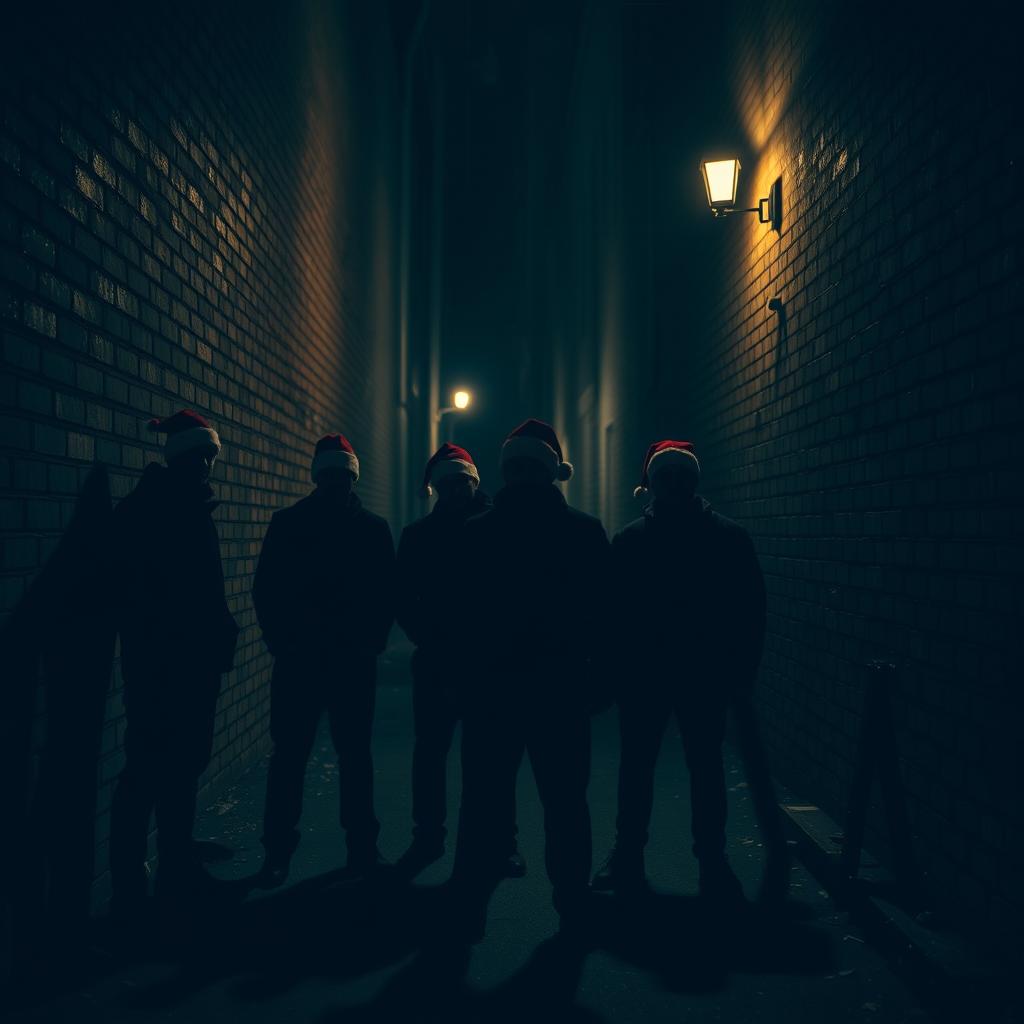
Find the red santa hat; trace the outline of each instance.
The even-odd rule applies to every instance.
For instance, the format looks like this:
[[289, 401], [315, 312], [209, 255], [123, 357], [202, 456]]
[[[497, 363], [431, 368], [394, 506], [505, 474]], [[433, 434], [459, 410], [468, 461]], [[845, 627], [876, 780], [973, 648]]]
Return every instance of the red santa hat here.
[[433, 493], [432, 482], [454, 474], [462, 474], [474, 479], [479, 485], [480, 480], [478, 470], [469, 452], [446, 441], [431, 457], [427, 462], [424, 475], [422, 493], [424, 497], [430, 497]]
[[206, 447], [212, 447], [219, 453], [222, 446], [217, 433], [202, 416], [190, 410], [181, 410], [164, 419], [154, 418], [148, 422], [147, 429], [152, 432], [167, 433], [167, 438], [163, 451], [166, 460], [171, 460], [191, 450]]
[[650, 486], [650, 478], [655, 470], [672, 464], [686, 467], [698, 478], [701, 469], [694, 450], [694, 443], [687, 441], [664, 440], [650, 444], [644, 460], [641, 483], [634, 489], [634, 496], [638, 497], [647, 492]]
[[513, 458], [532, 458], [543, 464], [549, 471], [552, 480], [568, 481], [573, 475], [573, 466], [564, 460], [561, 446], [553, 427], [545, 422], [532, 418], [525, 421], [509, 434], [502, 447], [501, 456], [502, 463]]
[[325, 435], [317, 442], [311, 466], [311, 473], [314, 483], [322, 470], [332, 468], [341, 468], [351, 472], [355, 480], [359, 480], [359, 461], [350, 442], [341, 433]]

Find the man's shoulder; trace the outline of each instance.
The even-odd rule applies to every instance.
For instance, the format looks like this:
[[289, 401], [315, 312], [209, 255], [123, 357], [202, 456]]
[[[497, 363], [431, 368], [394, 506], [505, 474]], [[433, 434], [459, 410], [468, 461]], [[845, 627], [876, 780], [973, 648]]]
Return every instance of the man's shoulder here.
[[617, 546], [624, 544], [628, 545], [635, 542], [642, 537], [646, 527], [647, 521], [647, 516], [641, 515], [625, 525], [615, 532], [612, 539], [612, 543]]
[[594, 532], [597, 530], [604, 532], [604, 526], [599, 518], [567, 504], [565, 507], [568, 518], [575, 528]]
[[736, 521], [720, 513], [709, 508], [706, 513], [709, 527], [723, 537], [737, 542], [749, 539], [749, 534], [745, 527]]
[[425, 533], [429, 532], [431, 516], [427, 514], [409, 523], [403, 527], [401, 535], [402, 540], [406, 542], [413, 542], [417, 541], [423, 537]]

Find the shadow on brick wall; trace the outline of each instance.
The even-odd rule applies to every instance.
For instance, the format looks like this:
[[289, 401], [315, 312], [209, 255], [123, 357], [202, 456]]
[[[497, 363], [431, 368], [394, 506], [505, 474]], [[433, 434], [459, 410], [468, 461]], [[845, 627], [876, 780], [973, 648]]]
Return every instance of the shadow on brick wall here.
[[48, 951], [60, 956], [60, 949], [83, 938], [89, 915], [93, 877], [97, 774], [106, 699], [114, 650], [114, 628], [103, 593], [103, 554], [111, 513], [111, 495], [106, 467], [95, 465], [78, 498], [74, 515], [53, 555], [9, 619], [0, 643], [5, 674], [0, 752], [0, 800], [6, 809], [6, 842], [0, 846], [2, 876], [6, 884], [0, 973], [21, 976]]

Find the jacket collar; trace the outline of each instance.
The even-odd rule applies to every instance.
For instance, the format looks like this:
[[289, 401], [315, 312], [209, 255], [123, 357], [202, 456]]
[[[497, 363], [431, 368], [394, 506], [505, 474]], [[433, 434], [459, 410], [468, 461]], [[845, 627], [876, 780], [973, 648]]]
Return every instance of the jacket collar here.
[[711, 512], [711, 506], [709, 502], [699, 495], [694, 495], [691, 500], [678, 507], [667, 506], [658, 502], [656, 497], [643, 509], [643, 515], [647, 520], [655, 522], [660, 526], [677, 524], [685, 526], [694, 524]]
[[145, 468], [137, 489], [138, 494], [147, 501], [172, 509], [193, 508], [204, 508], [208, 513], [212, 513], [220, 503], [212, 499], [214, 492], [209, 483], [201, 483], [189, 488], [183, 488], [167, 467], [152, 461]]
[[503, 511], [530, 511], [541, 512], [556, 511], [567, 507], [566, 499], [560, 490], [552, 484], [519, 484], [503, 486], [494, 496], [494, 507]]
[[452, 508], [439, 500], [428, 515], [436, 519], [464, 520], [487, 511], [492, 505], [490, 497], [478, 489], [469, 503], [457, 509]]

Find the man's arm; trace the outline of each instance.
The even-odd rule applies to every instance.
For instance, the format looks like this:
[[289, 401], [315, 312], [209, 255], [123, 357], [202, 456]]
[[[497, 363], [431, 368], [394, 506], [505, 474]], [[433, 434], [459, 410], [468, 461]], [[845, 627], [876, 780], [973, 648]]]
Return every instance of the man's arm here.
[[373, 585], [371, 590], [370, 623], [370, 635], [375, 653], [381, 653], [385, 649], [390, 631], [395, 618], [396, 594], [396, 559], [393, 539], [390, 528], [385, 521], [379, 521], [376, 525], [373, 547], [374, 556], [372, 562]]
[[284, 638], [283, 605], [289, 600], [288, 585], [285, 575], [287, 560], [284, 556], [285, 540], [280, 521], [275, 513], [271, 520], [265, 535], [254, 578], [252, 593], [254, 608], [266, 644], [272, 654], [276, 652]]
[[406, 527], [402, 532], [399, 543], [396, 561], [396, 587], [395, 602], [397, 622], [412, 642], [417, 646], [422, 646], [424, 639], [424, 623], [423, 604], [425, 599], [424, 583], [416, 555], [416, 541], [410, 528]]

